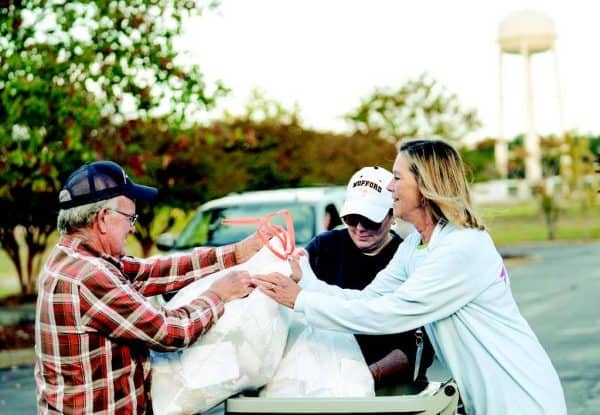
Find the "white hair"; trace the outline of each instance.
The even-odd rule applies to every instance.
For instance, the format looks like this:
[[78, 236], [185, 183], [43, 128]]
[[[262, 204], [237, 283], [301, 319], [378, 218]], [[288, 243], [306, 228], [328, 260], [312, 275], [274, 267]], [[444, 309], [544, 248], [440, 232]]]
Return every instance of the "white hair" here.
[[79, 229], [89, 227], [94, 220], [101, 209], [106, 208], [117, 209], [117, 197], [109, 199], [60, 210], [58, 215], [57, 224], [58, 229], [61, 234], [67, 234]]

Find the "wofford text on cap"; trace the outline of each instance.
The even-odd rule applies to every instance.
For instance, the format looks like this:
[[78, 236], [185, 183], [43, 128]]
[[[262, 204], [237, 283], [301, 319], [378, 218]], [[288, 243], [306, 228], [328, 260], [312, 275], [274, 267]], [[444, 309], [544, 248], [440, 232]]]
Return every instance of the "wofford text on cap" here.
[[358, 180], [360, 181], [356, 181], [353, 185], [353, 187], [364, 186], [370, 187], [380, 193], [382, 192], [382, 187], [376, 183], [366, 180]]

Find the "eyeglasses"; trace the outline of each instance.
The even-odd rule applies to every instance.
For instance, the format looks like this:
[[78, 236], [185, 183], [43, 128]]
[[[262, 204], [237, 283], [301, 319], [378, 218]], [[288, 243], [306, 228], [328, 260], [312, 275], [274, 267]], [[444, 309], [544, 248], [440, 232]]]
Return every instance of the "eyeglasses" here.
[[124, 212], [112, 208], [108, 208], [108, 210], [118, 213], [128, 218], [131, 225], [132, 226], [134, 226], [137, 221], [139, 215], [135, 213], [133, 214], [128, 214]]
[[378, 230], [382, 226], [383, 222], [379, 223], [372, 221], [365, 217], [360, 215], [355, 214], [351, 214], [345, 216], [342, 218], [345, 224], [349, 226], [355, 227], [360, 223], [366, 230], [373, 231]]

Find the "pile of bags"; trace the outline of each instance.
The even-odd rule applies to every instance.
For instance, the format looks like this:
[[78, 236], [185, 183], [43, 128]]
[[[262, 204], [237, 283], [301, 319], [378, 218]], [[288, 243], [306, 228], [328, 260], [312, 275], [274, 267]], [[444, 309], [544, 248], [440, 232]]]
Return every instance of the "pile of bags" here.
[[[155, 414], [191, 414], [205, 411], [240, 391], [259, 388], [271, 379], [282, 357], [286, 342], [289, 325], [285, 315], [280, 313], [278, 304], [256, 289], [249, 296], [226, 303], [224, 315], [202, 336], [191, 346], [176, 352], [151, 352], [152, 372], [151, 396]], [[289, 263], [276, 257], [270, 250], [264, 248], [247, 262], [200, 279], [181, 290], [167, 303], [166, 308], [177, 308], [190, 302], [208, 289], [213, 281], [236, 269], [259, 273], [280, 272], [287, 275], [291, 272]]]
[[[296, 397], [311, 396], [334, 397], [357, 397], [374, 396], [373, 380], [353, 335], [312, 328], [294, 312], [279, 305], [256, 288], [249, 296], [226, 303], [224, 315], [190, 347], [174, 352], [151, 352], [152, 372], [151, 398], [156, 415], [171, 414], [192, 414], [206, 411], [233, 395], [246, 390], [257, 390], [264, 386], [260, 396], [273, 397]], [[172, 309], [189, 303], [207, 289], [213, 281], [234, 270], [245, 270], [253, 274], [279, 272], [288, 276], [291, 272], [290, 265], [283, 255], [276, 254], [286, 251], [281, 238], [272, 238], [269, 246], [265, 246], [247, 262], [200, 279], [181, 290], [165, 306]], [[310, 274], [316, 279], [305, 256], [300, 263], [304, 275]]]
[[260, 392], [260, 397], [375, 397], [373, 378], [365, 362], [359, 346], [352, 334], [320, 329], [309, 326], [302, 317], [291, 317], [294, 319], [290, 326], [286, 347], [281, 361], [273, 377]]

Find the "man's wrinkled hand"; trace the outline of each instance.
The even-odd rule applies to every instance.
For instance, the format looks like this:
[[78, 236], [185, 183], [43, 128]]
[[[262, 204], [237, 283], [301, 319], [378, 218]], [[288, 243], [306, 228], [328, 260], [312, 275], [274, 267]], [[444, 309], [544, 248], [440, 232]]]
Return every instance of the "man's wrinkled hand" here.
[[208, 289], [216, 294], [225, 302], [231, 301], [231, 300], [244, 297], [251, 293], [255, 287], [255, 285], [250, 275], [247, 271], [232, 271], [221, 278], [213, 282]]
[[235, 253], [236, 263], [240, 264], [247, 261], [259, 251], [264, 245], [263, 240], [258, 233], [260, 232], [265, 240], [271, 239], [277, 231], [281, 231], [281, 227], [273, 225], [272, 231], [261, 227], [255, 232], [238, 243], [235, 244]]

